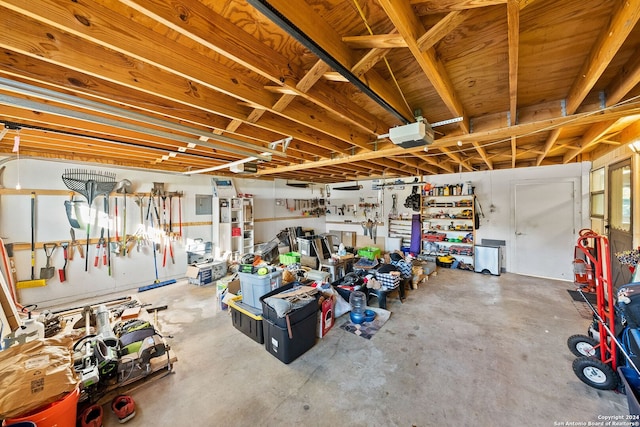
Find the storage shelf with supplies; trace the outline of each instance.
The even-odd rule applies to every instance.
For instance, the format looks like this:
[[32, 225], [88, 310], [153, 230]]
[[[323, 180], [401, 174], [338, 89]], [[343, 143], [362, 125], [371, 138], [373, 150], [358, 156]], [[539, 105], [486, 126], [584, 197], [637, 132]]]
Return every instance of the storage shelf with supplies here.
[[475, 233], [475, 195], [460, 194], [456, 195], [438, 196], [423, 195], [421, 207], [422, 221], [422, 253], [430, 255], [452, 255], [467, 264], [473, 264]]

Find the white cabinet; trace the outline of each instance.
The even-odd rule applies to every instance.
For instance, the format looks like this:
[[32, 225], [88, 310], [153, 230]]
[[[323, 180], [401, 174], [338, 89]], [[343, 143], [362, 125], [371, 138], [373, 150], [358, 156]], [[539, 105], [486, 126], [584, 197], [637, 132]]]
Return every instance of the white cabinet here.
[[468, 264], [473, 264], [475, 232], [475, 213], [474, 209], [475, 201], [473, 195], [455, 195], [451, 196], [422, 196], [422, 205], [423, 234], [422, 245], [422, 252], [427, 254], [442, 255], [450, 254]]
[[253, 252], [254, 246], [254, 229], [253, 198], [229, 197], [219, 197], [214, 199], [214, 207], [213, 244], [218, 247], [221, 253], [229, 252], [233, 255], [241, 255], [247, 253]]

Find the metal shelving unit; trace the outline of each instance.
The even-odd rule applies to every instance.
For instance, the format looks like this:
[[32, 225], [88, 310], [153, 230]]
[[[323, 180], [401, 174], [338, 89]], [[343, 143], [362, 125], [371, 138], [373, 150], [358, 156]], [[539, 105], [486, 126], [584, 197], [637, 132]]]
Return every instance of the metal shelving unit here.
[[473, 264], [475, 235], [475, 195], [459, 195], [436, 196], [428, 195], [422, 197], [421, 210], [423, 224], [422, 253], [439, 256], [444, 255], [451, 255], [468, 264]]

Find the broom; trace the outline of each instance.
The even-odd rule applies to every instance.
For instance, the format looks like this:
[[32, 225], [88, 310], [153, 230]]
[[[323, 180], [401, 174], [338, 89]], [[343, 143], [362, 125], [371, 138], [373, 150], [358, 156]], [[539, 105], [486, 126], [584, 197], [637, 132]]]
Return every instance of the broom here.
[[[155, 272], [155, 279], [153, 283], [149, 285], [140, 287], [138, 288], [138, 292], [142, 292], [148, 290], [176, 283], [176, 279], [171, 279], [166, 281], [160, 282], [159, 279], [157, 262], [156, 245], [155, 241], [152, 241], [153, 251], [153, 257]], [[147, 213], [147, 217], [150, 221], [151, 228], [153, 228], [153, 219], [151, 213], [151, 206], [153, 199], [153, 191], [149, 198], [149, 201]]]

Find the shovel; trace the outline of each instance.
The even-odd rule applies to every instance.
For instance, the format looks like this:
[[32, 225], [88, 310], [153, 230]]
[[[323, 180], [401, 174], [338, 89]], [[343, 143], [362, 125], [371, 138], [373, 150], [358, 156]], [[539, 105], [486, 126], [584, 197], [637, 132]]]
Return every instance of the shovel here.
[[57, 243], [46, 243], [42, 245], [46, 255], [46, 266], [40, 269], [40, 279], [51, 279], [55, 274], [55, 266], [51, 266], [51, 258], [57, 246]]

